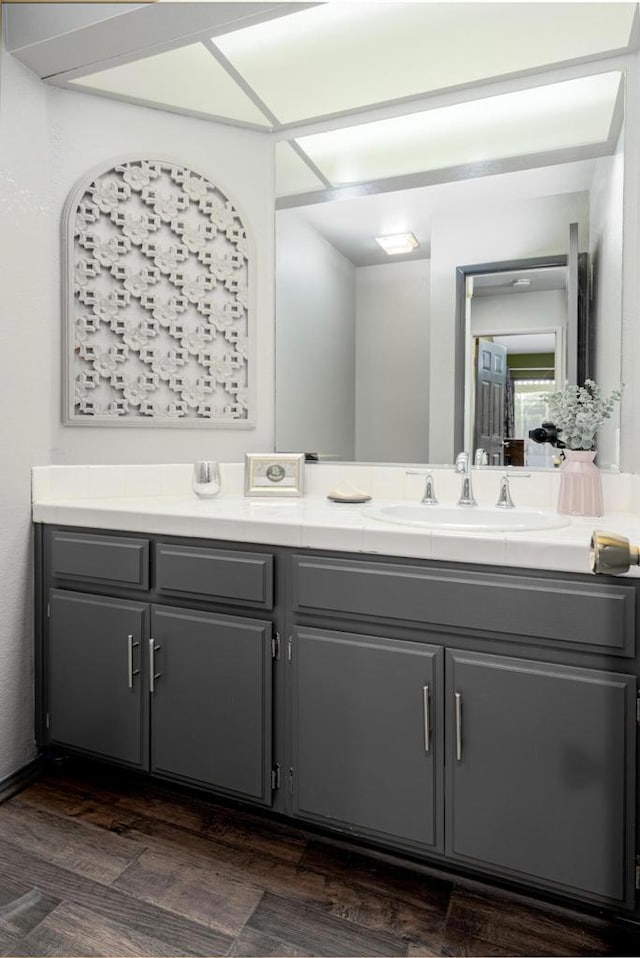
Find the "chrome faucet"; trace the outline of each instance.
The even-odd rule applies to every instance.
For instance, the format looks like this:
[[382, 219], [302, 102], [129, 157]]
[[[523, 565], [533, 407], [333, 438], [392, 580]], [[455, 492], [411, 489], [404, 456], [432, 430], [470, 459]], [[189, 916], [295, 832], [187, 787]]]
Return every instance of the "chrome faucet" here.
[[499, 494], [496, 507], [500, 508], [509, 509], [515, 508], [515, 505], [511, 496], [509, 478], [508, 474], [505, 472], [500, 479]]
[[457, 457], [455, 463], [455, 472], [461, 474], [463, 477], [460, 497], [457, 504], [461, 506], [476, 506], [477, 504], [473, 494], [472, 483], [472, 478], [469, 453], [465, 452], [461, 452]]
[[529, 478], [531, 474], [522, 472], [509, 474], [506, 470], [500, 478], [499, 491], [498, 499], [495, 506], [499, 508], [510, 509], [515, 508], [515, 504], [512, 498], [510, 488], [510, 478]]
[[425, 485], [421, 503], [428, 505], [439, 505], [435, 490], [435, 483], [433, 473], [433, 469], [450, 469], [450, 464], [434, 465], [427, 469], [409, 469], [405, 470], [405, 475], [410, 476], [423, 476], [425, 479]]
[[433, 476], [431, 472], [427, 472], [426, 476], [424, 493], [421, 502], [428, 505], [438, 505], [438, 500], [435, 493], [435, 486]]

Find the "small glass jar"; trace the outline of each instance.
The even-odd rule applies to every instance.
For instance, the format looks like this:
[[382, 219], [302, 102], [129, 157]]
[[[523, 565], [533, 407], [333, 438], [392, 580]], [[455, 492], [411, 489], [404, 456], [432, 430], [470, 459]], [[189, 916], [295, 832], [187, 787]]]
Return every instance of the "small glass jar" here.
[[196, 461], [193, 466], [192, 487], [196, 495], [202, 498], [211, 498], [217, 496], [221, 489], [221, 480], [219, 464], [215, 461]]

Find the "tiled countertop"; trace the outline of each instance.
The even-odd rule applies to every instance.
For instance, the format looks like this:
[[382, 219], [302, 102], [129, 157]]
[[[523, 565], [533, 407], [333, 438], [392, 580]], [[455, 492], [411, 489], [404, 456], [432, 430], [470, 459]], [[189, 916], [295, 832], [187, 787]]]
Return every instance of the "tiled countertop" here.
[[[249, 499], [237, 493], [224, 493], [213, 499], [199, 499], [194, 495], [102, 496], [94, 494], [82, 497], [61, 495], [46, 489], [34, 490], [33, 521], [60, 525], [217, 539], [294, 547], [383, 554], [394, 556], [589, 573], [589, 541], [594, 528], [620, 533], [635, 542], [640, 541], [640, 517], [626, 512], [613, 513], [601, 518], [572, 518], [566, 527], [535, 532], [464, 533], [426, 529], [378, 521], [372, 515], [373, 508], [393, 501], [386, 499], [366, 504], [336, 504], [319, 495], [288, 499]], [[627, 575], [640, 576], [640, 568], [633, 568]]]

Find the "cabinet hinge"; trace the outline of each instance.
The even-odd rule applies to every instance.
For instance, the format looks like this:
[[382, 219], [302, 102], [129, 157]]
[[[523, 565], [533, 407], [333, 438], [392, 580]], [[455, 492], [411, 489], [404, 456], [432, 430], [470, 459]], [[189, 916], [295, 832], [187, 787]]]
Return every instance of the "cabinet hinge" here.
[[291, 795], [293, 795], [293, 769], [291, 766], [288, 771], [288, 775], [289, 793]]
[[277, 762], [272, 769], [271, 774], [271, 786], [272, 790], [277, 790], [280, 786], [280, 766]]
[[48, 711], [45, 716], [45, 726], [48, 730], [50, 727], [50, 716]]
[[640, 855], [637, 855], [635, 861], [636, 862], [635, 867], [635, 889], [640, 891]]
[[272, 655], [273, 660], [280, 660], [280, 633], [276, 632], [271, 641]]
[[288, 661], [291, 662], [292, 660], [292, 651], [293, 637], [289, 634], [288, 641]]

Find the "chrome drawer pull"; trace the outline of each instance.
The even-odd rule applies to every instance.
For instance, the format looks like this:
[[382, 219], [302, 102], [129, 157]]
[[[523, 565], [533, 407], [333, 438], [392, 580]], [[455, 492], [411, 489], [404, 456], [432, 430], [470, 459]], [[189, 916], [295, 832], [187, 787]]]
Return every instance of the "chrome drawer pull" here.
[[430, 726], [430, 690], [428, 685], [423, 686], [423, 707], [424, 729], [424, 747], [425, 753], [429, 753], [430, 749], [430, 737], [431, 733]]
[[133, 649], [139, 647], [140, 642], [134, 642], [134, 636], [130, 633], [127, 637], [128, 672], [128, 688], [132, 690], [133, 684], [134, 676], [139, 674], [139, 669], [134, 670], [133, 657]]
[[155, 680], [160, 678], [160, 674], [155, 672], [155, 652], [160, 650], [161, 647], [155, 644], [155, 641], [152, 637], [149, 641], [149, 690], [152, 694], [155, 690]]
[[455, 701], [455, 715], [456, 737], [456, 759], [459, 763], [462, 757], [462, 700], [461, 693], [457, 692], [454, 693]]

